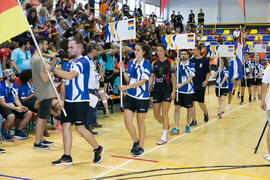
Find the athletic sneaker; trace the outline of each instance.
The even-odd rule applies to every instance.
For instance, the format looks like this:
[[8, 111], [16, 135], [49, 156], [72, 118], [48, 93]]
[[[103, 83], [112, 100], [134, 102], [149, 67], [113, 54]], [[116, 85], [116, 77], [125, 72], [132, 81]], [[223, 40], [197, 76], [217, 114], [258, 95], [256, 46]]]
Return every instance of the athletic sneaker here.
[[50, 146], [54, 145], [54, 143], [46, 140], [44, 138], [41, 142], [42, 145]]
[[235, 91], [234, 89], [232, 94], [233, 94], [234, 97], [235, 93]]
[[96, 164], [100, 163], [102, 160], [103, 155], [104, 151], [104, 148], [101, 146], [98, 147], [98, 148], [94, 150], [95, 155], [94, 158], [93, 163]]
[[63, 155], [59, 160], [52, 162], [53, 167], [54, 166], [67, 165], [72, 165], [72, 157], [70, 156]]
[[0, 153], [5, 153], [5, 150], [0, 148]]
[[238, 98], [240, 98], [240, 92], [238, 92], [237, 95]]
[[207, 123], [209, 119], [208, 112], [204, 115], [204, 122]]
[[134, 156], [137, 157], [143, 154], [144, 153], [144, 149], [140, 147], [139, 146], [137, 150], [134, 154]]
[[192, 120], [191, 124], [189, 125], [192, 126], [196, 126], [197, 124], [197, 120]]
[[189, 133], [191, 132], [190, 127], [189, 125], [186, 125], [186, 131], [184, 132]]
[[172, 129], [171, 128], [170, 134], [179, 134], [179, 129], [175, 127]]
[[134, 155], [137, 150], [139, 146], [139, 142], [135, 142], [137, 143], [134, 143], [132, 148], [130, 152], [132, 152], [130, 153]]
[[34, 149], [48, 150], [49, 150], [49, 146], [45, 145], [40, 142], [41, 143], [36, 144], [35, 142], [34, 145]]
[[230, 104], [227, 104], [227, 106], [226, 110], [230, 110]]
[[20, 130], [19, 130], [15, 132], [14, 137], [15, 139], [19, 139], [22, 140], [30, 138], [28, 136], [24, 134], [24, 132]]
[[266, 153], [264, 156], [264, 158], [268, 161], [270, 161], [270, 153]]
[[167, 143], [167, 141], [161, 139], [161, 140], [156, 143], [158, 145], [162, 145]]
[[243, 101], [242, 101], [238, 104], [243, 105]]
[[222, 117], [224, 114], [223, 110], [221, 113], [218, 113], [218, 117], [221, 118], [222, 118]]
[[13, 141], [11, 137], [10, 132], [3, 132], [3, 137], [6, 142], [12, 142]]

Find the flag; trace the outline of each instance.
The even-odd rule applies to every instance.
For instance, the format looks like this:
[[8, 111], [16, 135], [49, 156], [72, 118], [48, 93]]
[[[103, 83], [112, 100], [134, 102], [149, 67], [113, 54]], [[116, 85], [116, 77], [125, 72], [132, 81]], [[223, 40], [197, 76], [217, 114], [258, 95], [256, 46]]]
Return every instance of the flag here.
[[4, 26], [0, 28], [0, 44], [15, 36], [24, 32], [30, 29], [30, 27], [21, 9], [16, 0], [1, 0], [0, 7], [0, 24], [4, 25]]
[[242, 11], [243, 14], [245, 18], [246, 15], [245, 12], [245, 0], [238, 0], [238, 2]]
[[234, 51], [234, 47], [235, 46], [232, 45], [228, 46], [228, 50], [229, 52], [233, 52]]
[[238, 75], [238, 79], [242, 80], [243, 78], [244, 73], [243, 70], [243, 45], [241, 32], [240, 31], [239, 41], [238, 39], [236, 54], [237, 70]]
[[193, 42], [194, 40], [194, 35], [188, 35], [187, 38], [187, 42]]
[[161, 16], [167, 2], [167, 0], [161, 0], [160, 5], [161, 5], [160, 8], [160, 16]]
[[132, 20], [128, 21], [128, 30], [134, 30], [134, 22], [135, 21]]

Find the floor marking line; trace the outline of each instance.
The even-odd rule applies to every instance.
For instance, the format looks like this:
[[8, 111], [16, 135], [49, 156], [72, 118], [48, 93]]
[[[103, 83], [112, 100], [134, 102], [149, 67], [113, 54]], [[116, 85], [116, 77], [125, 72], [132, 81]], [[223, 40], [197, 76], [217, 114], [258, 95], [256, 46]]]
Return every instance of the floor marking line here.
[[[98, 164], [93, 164], [93, 166], [103, 167], [106, 168], [111, 168], [109, 169], [116, 168], [114, 166], [110, 166]], [[138, 170], [123, 168], [119, 168], [117, 169], [122, 170], [134, 172], [139, 172], [142, 170]]]
[[[126, 165], [127, 164], [128, 164], [133, 161], [135, 160], [131, 159], [119, 165], [112, 169], [100, 174], [101, 175], [98, 175], [94, 178], [99, 178], [106, 175], [111, 172]], [[216, 118], [212, 120], [207, 122], [208, 123], [205, 123], [191, 130], [191, 132], [195, 131], [202, 127], [204, 127], [204, 126], [212, 123], [219, 119], [220, 118]], [[248, 105], [249, 104], [244, 104], [240, 106], [239, 106], [231, 111], [228, 112], [223, 115], [223, 117], [234, 112], [235, 111]], [[157, 149], [161, 148], [163, 146], [157, 146], [153, 148], [146, 152], [141, 155], [142, 156], [146, 154], [148, 154], [156, 150]], [[187, 133], [183, 133], [185, 134], [182, 134], [174, 138], [167, 142], [167, 144], [172, 142], [186, 135], [187, 135]]]
[[[223, 171], [219, 170], [213, 170], [205, 168], [193, 168], [196, 169], [204, 171], [210, 171], [220, 173], [230, 174], [234, 175], [238, 175], [252, 177], [267, 179], [270, 179], [270, 177], [261, 176], [253, 175], [246, 174], [234, 172]], [[176, 167], [185, 168], [189, 168], [191, 167], [185, 166], [176, 165], [164, 163], [158, 163], [156, 164], [169, 166]]]
[[121, 156], [115, 155], [110, 156], [112, 157], [126, 159], [131, 159], [140, 161], [144, 161], [149, 162], [158, 163], [159, 161], [144, 159], [131, 157]]
[[27, 178], [22, 178], [13, 176], [5, 175], [0, 174], [0, 177], [4, 177], [16, 179], [25, 180], [32, 180]]

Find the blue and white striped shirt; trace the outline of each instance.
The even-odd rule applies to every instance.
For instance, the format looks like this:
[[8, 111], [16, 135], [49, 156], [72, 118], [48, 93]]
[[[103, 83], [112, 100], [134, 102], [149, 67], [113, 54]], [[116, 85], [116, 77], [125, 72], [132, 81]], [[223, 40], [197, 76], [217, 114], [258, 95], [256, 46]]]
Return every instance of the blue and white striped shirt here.
[[73, 70], [80, 74], [71, 80], [65, 80], [65, 91], [66, 97], [65, 101], [70, 102], [85, 102], [91, 100], [89, 99], [88, 86], [90, 74], [90, 65], [89, 61], [82, 56], [77, 60], [76, 61], [72, 60], [68, 63], [70, 64], [70, 69], [68, 69], [68, 73], [69, 72]]
[[[228, 81], [229, 74], [228, 70], [224, 67], [220, 73], [218, 72], [216, 78], [216, 87], [219, 87], [220, 84], [223, 80], [226, 75], [227, 78], [224, 83], [223, 83], [221, 88], [224, 89], [229, 88], [229, 79]], [[215, 69], [215, 72], [217, 72], [218, 70], [217, 66]]]
[[14, 100], [16, 95], [18, 95], [18, 89], [16, 85], [17, 84], [11, 83], [10, 87], [8, 84], [5, 80], [1, 82], [0, 83], [0, 98], [4, 98], [5, 102], [8, 104], [13, 104]]
[[[251, 69], [254, 69], [255, 63], [254, 65], [254, 61], [250, 60], [251, 61], [245, 62], [245, 72], [244, 77], [247, 77], [248, 75], [251, 71]], [[248, 78], [248, 79], [252, 79], [254, 77], [253, 74], [253, 72]]]
[[130, 78], [130, 83], [128, 84], [133, 84], [143, 79], [146, 79], [146, 83], [138, 87], [130, 89], [127, 90], [127, 94], [132, 97], [138, 99], [149, 99], [149, 93], [148, 88], [149, 80], [151, 72], [151, 63], [148, 61], [144, 59], [143, 59], [139, 65], [137, 64], [136, 63], [136, 59], [130, 61], [128, 66], [128, 70], [127, 74], [128, 74]]
[[[258, 73], [259, 75], [259, 72], [264, 71], [264, 64], [263, 63], [260, 63], [256, 64], [256, 65], [254, 69], [253, 74], [254, 78]], [[262, 79], [263, 75], [264, 74], [261, 74], [256, 78], [261, 79]]]
[[[178, 76], [179, 74], [178, 84], [180, 84], [186, 81], [187, 81], [190, 76], [195, 77], [195, 65], [189, 61], [184, 65], [181, 61], [178, 65]], [[190, 94], [194, 93], [194, 89], [193, 80], [192, 80], [187, 84], [183, 85], [182, 87], [177, 89], [177, 92], [186, 94]]]

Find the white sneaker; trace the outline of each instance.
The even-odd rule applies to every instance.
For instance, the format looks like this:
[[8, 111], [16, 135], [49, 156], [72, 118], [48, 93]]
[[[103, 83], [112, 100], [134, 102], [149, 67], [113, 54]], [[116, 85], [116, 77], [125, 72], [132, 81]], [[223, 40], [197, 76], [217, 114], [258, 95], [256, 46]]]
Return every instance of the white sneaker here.
[[230, 104], [227, 104], [226, 110], [230, 110]]
[[264, 156], [265, 159], [270, 162], [270, 153], [266, 153]]

